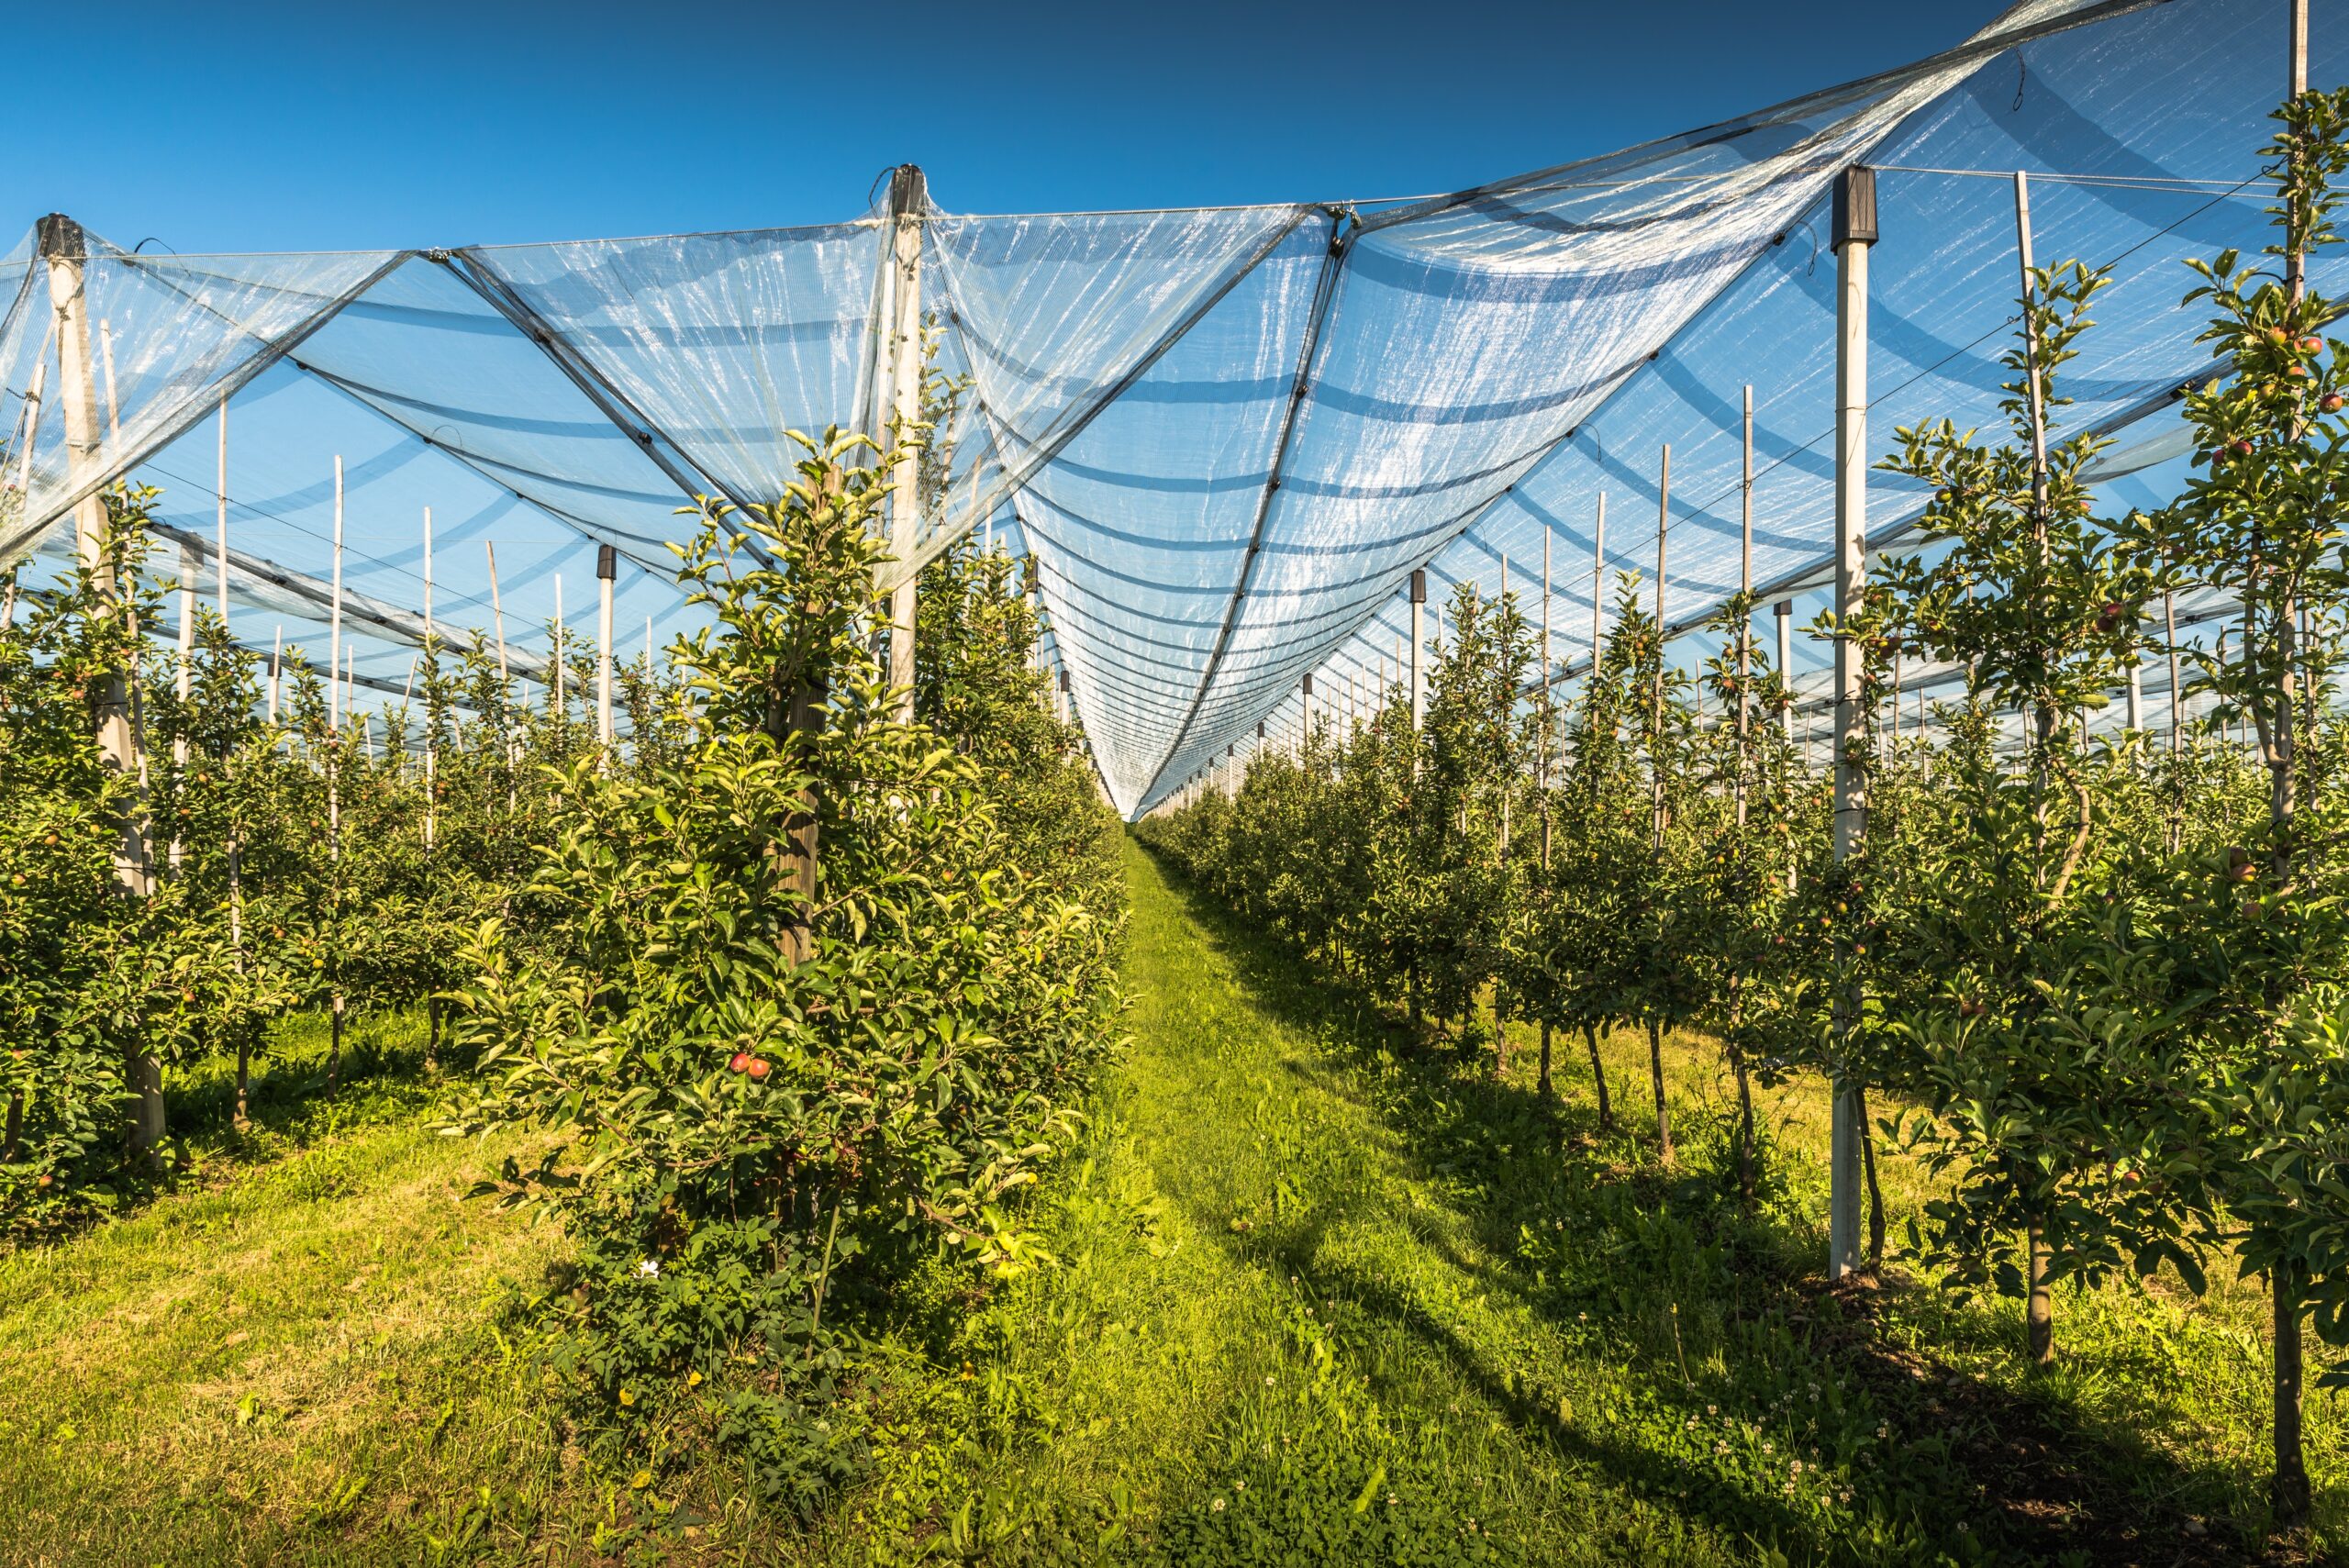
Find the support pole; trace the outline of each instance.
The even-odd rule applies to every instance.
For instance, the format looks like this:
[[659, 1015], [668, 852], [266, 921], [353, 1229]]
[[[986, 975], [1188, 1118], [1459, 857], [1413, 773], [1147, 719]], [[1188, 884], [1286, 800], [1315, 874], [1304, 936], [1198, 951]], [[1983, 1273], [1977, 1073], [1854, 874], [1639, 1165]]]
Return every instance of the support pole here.
[[597, 720], [599, 743], [605, 755], [598, 767], [607, 772], [613, 740], [613, 601], [618, 553], [612, 545], [599, 545], [596, 569], [599, 591], [597, 662]]
[[[1735, 717], [1737, 772], [1734, 783], [1734, 812], [1737, 827], [1743, 829], [1747, 816], [1747, 794], [1750, 657], [1752, 606], [1750, 601], [1744, 604], [1738, 626], [1737, 660], [1737, 704]], [[1747, 384], [1742, 393], [1742, 444], [1741, 534], [1741, 595], [1752, 595], [1753, 504], [1753, 404], [1752, 385]]]
[[[889, 500], [890, 554], [898, 564], [910, 561], [919, 542], [921, 436], [914, 428], [920, 422], [923, 358], [920, 272], [923, 216], [927, 206], [926, 180], [920, 168], [907, 163], [893, 172], [890, 196], [893, 223], [893, 292], [887, 346], [890, 358], [892, 485]], [[913, 716], [918, 583], [908, 573], [890, 595], [889, 679], [900, 720], [910, 722]]]
[[[2288, 41], [2288, 87], [2289, 97], [2298, 98], [2308, 91], [2308, 45], [2309, 25], [2307, 0], [2290, 0]], [[2296, 245], [2286, 257], [2286, 287], [2292, 303], [2297, 306], [2305, 296], [2305, 252]]]
[[1591, 679], [1595, 684], [1599, 669], [1604, 632], [1605, 561], [1604, 552], [1607, 499], [1603, 490], [1598, 497], [1593, 545], [1594, 558], [1591, 672]]
[[432, 597], [433, 584], [431, 509], [423, 507], [422, 607], [424, 625], [423, 658], [427, 683], [427, 706], [423, 733], [426, 804], [423, 824], [423, 843], [428, 852], [433, 848], [437, 834], [437, 730], [432, 698], [433, 684], [437, 679], [437, 636], [433, 618]]
[[1775, 606], [1776, 662], [1779, 680], [1788, 698], [1781, 712], [1782, 733], [1790, 746], [1795, 740], [1794, 706], [1792, 701], [1793, 684], [1791, 670], [1791, 624], [1793, 606], [1790, 599], [1780, 599]]
[[[178, 586], [176, 595], [178, 614], [175, 690], [181, 715], [181, 731], [173, 740], [173, 755], [175, 770], [184, 776], [189, 760], [189, 747], [185, 730], [187, 708], [192, 696], [195, 635], [196, 559], [192, 549], [184, 543], [179, 551]], [[174, 877], [181, 871], [185, 847], [175, 827], [167, 851], [167, 862]]]
[[[1834, 190], [1832, 243], [1838, 264], [1836, 388], [1836, 608], [1839, 619], [1858, 614], [1863, 602], [1866, 541], [1868, 256], [1878, 233], [1874, 170], [1852, 165], [1841, 174]], [[1866, 825], [1865, 759], [1860, 754], [1862, 733], [1860, 649], [1839, 627], [1834, 653], [1834, 855], [1840, 862], [1861, 851]], [[1860, 1267], [1863, 1196], [1863, 1103], [1857, 1084], [1840, 1072], [1832, 1086], [1829, 1278], [1837, 1281]], [[1853, 998], [1838, 997], [1838, 1045], [1849, 1040]]]
[[[85, 279], [87, 241], [79, 223], [60, 213], [40, 219], [37, 235], [59, 347], [60, 393], [70, 488], [89, 491], [73, 506], [78, 556], [102, 602], [113, 610], [120, 602], [112, 564], [111, 520], [97, 484], [103, 473]], [[96, 738], [103, 765], [109, 772], [136, 775], [139, 763], [129, 701], [128, 671], [109, 669], [94, 682]], [[153, 1163], [166, 1132], [160, 1061], [142, 1040], [127, 1049], [124, 1072], [135, 1100], [129, 1129], [129, 1145]], [[121, 812], [113, 860], [115, 888], [123, 896], [141, 897], [150, 890], [150, 851], [144, 803], [133, 800]]]
[[2176, 649], [2176, 635], [2174, 592], [2164, 593], [2164, 607], [2168, 677], [2168, 748], [2173, 757], [2178, 755], [2182, 747], [2182, 692], [2180, 661]]
[[554, 611], [551, 640], [552, 701], [558, 720], [568, 721], [565, 690], [566, 647], [562, 574], [556, 572], [553, 575]]
[[283, 641], [283, 630], [281, 622], [274, 630], [272, 654], [269, 668], [269, 677], [267, 719], [273, 728], [278, 723], [282, 678]]
[[216, 528], [217, 531], [216, 578], [217, 612], [226, 636], [229, 623], [229, 564], [228, 517], [228, 401], [224, 395], [218, 406]]
[[1665, 623], [1666, 555], [1671, 472], [1671, 450], [1667, 442], [1661, 452], [1653, 616], [1659, 639], [1655, 674], [1653, 682], [1650, 734], [1653, 822], [1655, 849], [1661, 851], [1667, 825], [1662, 742], [1664, 677], [1664, 652], [1661, 645]]
[[[1428, 593], [1425, 569], [1415, 569], [1410, 576], [1408, 593], [1410, 636], [1408, 681], [1412, 728], [1415, 736], [1422, 729], [1424, 717], [1424, 608]], [[1309, 699], [1309, 676], [1306, 692]]]

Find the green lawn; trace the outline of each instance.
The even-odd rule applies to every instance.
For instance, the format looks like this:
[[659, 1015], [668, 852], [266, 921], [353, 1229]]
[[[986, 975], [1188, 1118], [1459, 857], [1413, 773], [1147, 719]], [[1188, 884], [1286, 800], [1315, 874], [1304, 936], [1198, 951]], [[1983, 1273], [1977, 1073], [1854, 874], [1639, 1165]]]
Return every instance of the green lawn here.
[[[438, 1137], [404, 1037], [333, 1109], [300, 1092], [316, 1041], [297, 1040], [252, 1140], [197, 1129], [189, 1175], [139, 1212], [62, 1244], [0, 1261], [0, 1562], [596, 1562], [1366, 1563], [2046, 1561], [2166, 1563], [2245, 1561], [2257, 1523], [2265, 1382], [2261, 1298], [2239, 1286], [2202, 1308], [2121, 1286], [2059, 1298], [2060, 1372], [2035, 1379], [2018, 1368], [2019, 1315], [2004, 1304], [1962, 1307], [1923, 1286], [1834, 1295], [1820, 1284], [1823, 1095], [1808, 1084], [1766, 1097], [1778, 1179], [1749, 1215], [1724, 1180], [1727, 1088], [1701, 1041], [1671, 1050], [1683, 1159], [1666, 1173], [1646, 1147], [1644, 1042], [1626, 1034], [1607, 1047], [1628, 1129], [1596, 1139], [1579, 1042], [1561, 1042], [1561, 1111], [1535, 1102], [1526, 1040], [1503, 1080], [1484, 1062], [1407, 1049], [1393, 1021], [1195, 901], [1130, 848], [1131, 1051], [1036, 1216], [1057, 1263], [975, 1296], [942, 1269], [872, 1318], [870, 1478], [812, 1522], [749, 1518], [728, 1465], [687, 1446], [640, 1461], [605, 1451], [519, 1354], [518, 1307], [560, 1255], [558, 1240], [459, 1197], [498, 1151]], [[2343, 1429], [2331, 1400], [2310, 1406], [2325, 1541], [2343, 1540]], [[1896, 1220], [1918, 1177], [1886, 1162]]]

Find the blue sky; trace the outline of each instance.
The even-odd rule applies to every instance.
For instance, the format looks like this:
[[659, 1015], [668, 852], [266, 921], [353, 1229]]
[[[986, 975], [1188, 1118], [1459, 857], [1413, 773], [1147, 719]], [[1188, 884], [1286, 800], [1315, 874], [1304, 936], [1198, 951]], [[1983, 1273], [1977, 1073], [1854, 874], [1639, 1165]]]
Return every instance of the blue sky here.
[[[2001, 8], [1988, 0], [1930, 6], [1811, 0], [1797, 8], [1705, 0], [1662, 4], [1231, 5], [156, 5], [138, 0], [105, 8], [56, 5], [13, 17], [9, 38], [23, 89], [0, 172], [0, 228], [61, 208], [124, 246], [151, 236], [179, 251], [427, 246], [821, 222], [862, 213], [877, 172], [898, 161], [924, 164], [938, 205], [957, 211], [1047, 210], [1385, 196], [1449, 189], [1681, 130], [1953, 45]], [[902, 18], [902, 33], [878, 32], [876, 16]]]

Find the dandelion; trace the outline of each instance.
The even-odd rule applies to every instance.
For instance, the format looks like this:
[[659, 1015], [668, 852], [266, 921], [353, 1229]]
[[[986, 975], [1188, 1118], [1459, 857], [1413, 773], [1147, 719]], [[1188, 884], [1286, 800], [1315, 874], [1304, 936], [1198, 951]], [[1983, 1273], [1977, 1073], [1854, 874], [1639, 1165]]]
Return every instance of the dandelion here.
[[641, 1260], [637, 1272], [640, 1276], [650, 1278], [659, 1278], [660, 1271], [657, 1262], [650, 1259]]

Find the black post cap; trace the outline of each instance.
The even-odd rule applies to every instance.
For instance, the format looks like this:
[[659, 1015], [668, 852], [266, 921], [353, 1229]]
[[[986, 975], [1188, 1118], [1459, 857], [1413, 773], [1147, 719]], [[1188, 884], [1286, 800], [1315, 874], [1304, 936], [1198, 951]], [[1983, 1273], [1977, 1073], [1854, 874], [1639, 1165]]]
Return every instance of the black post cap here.
[[1409, 602], [1415, 605], [1427, 603], [1426, 574], [1424, 569], [1415, 569], [1411, 573], [1409, 588]]
[[1831, 249], [1839, 249], [1848, 241], [1872, 246], [1879, 238], [1876, 195], [1876, 171], [1864, 165], [1850, 165], [1843, 170], [1835, 183], [1832, 200]]
[[596, 575], [599, 580], [611, 581], [617, 578], [617, 551], [615, 547], [609, 544], [603, 544], [598, 547]]

